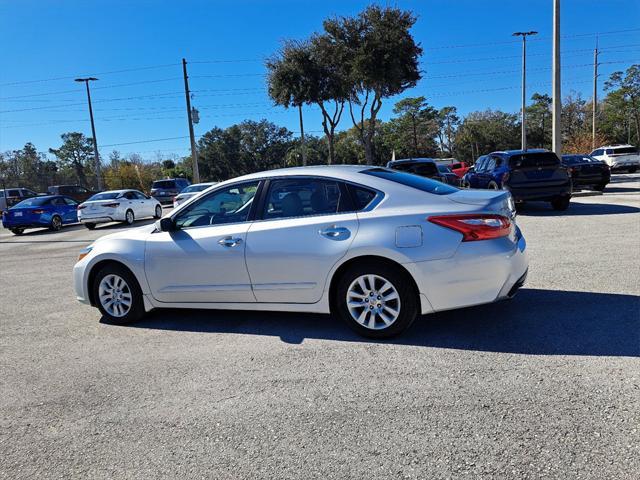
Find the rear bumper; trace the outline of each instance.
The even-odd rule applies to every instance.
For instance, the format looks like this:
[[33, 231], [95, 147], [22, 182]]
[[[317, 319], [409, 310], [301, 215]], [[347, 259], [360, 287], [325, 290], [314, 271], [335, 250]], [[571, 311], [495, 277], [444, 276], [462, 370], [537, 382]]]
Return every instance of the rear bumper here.
[[405, 265], [415, 278], [421, 294], [426, 296], [434, 311], [440, 311], [494, 302], [512, 297], [524, 283], [529, 264], [525, 239], [519, 231], [515, 242], [507, 238], [485, 241], [461, 243], [455, 254], [451, 257], [446, 259], [413, 263]]
[[152, 198], [153, 198], [159, 202], [164, 205], [167, 204], [173, 204], [173, 196], [167, 195], [169, 196], [152, 196]]
[[82, 217], [79, 221], [79, 222], [84, 224], [89, 223], [105, 223], [117, 221], [117, 220], [112, 217], [108, 216], [98, 216], [96, 217]]
[[506, 186], [505, 188], [510, 191], [515, 201], [533, 201], [537, 200], [542, 201], [550, 201], [560, 196], [570, 196], [572, 191], [572, 186], [571, 182], [568, 182], [559, 186], [538, 187], [534, 186], [530, 187], [518, 187]]
[[8, 221], [3, 220], [2, 223], [3, 227], [7, 229], [16, 228], [41, 228], [50, 226], [50, 221], [26, 221], [24, 222], [12, 220], [6, 220]]
[[573, 179], [572, 181], [574, 188], [582, 186], [599, 185], [607, 185], [610, 181], [610, 174], [605, 174], [607, 175], [603, 175], [597, 176], [597, 175], [585, 177], [578, 177]]

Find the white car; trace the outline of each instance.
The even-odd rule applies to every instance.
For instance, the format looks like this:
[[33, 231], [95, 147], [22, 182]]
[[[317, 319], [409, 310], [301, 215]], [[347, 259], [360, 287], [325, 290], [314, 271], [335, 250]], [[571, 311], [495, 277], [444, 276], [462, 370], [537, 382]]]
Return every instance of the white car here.
[[201, 192], [212, 186], [217, 184], [217, 182], [208, 182], [195, 184], [190, 185], [185, 188], [174, 198], [173, 203], [174, 208], [197, 195]]
[[117, 323], [132, 322], [155, 308], [189, 308], [288, 311], [338, 314], [360, 334], [373, 337], [387, 337], [401, 333], [421, 314], [493, 302], [512, 297], [525, 280], [528, 268], [525, 240], [515, 222], [515, 206], [509, 191], [463, 190], [406, 172], [371, 166], [325, 166], [284, 169], [257, 173], [222, 182], [152, 225], [104, 236], [83, 250], [73, 272], [77, 300], [98, 307], [106, 320]]
[[591, 157], [604, 162], [613, 170], [627, 169], [629, 173], [635, 173], [640, 167], [640, 154], [638, 148], [627, 144], [625, 145], [614, 145], [601, 147], [590, 153]]
[[100, 192], [94, 195], [78, 206], [78, 221], [84, 224], [88, 229], [93, 230], [98, 223], [115, 222], [117, 221], [132, 225], [136, 219], [147, 217], [160, 218], [162, 215], [162, 205], [155, 199], [150, 197], [139, 191], [126, 189], [127, 190], [116, 190]]

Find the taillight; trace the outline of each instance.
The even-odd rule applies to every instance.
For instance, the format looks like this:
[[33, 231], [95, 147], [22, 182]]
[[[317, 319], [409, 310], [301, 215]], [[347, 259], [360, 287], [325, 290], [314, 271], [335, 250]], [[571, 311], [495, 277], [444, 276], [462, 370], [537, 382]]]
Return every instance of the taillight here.
[[503, 185], [508, 181], [510, 177], [510, 173], [509, 172], [505, 172], [502, 177], [501, 181]]
[[87, 206], [83, 204], [77, 206], [77, 210], [81, 210], [86, 208]]
[[512, 226], [510, 219], [501, 215], [491, 214], [458, 214], [454, 215], [433, 216], [426, 219], [430, 222], [456, 231], [463, 235], [462, 242], [494, 239], [507, 236], [510, 234]]
[[567, 170], [568, 174], [571, 175], [574, 173], [575, 169], [571, 167], [568, 167]]
[[35, 209], [31, 212], [34, 214], [39, 215], [44, 213], [44, 210], [42, 209]]
[[116, 208], [120, 205], [119, 202], [112, 202], [114, 203], [110, 203], [102, 204], [103, 207], [112, 208]]

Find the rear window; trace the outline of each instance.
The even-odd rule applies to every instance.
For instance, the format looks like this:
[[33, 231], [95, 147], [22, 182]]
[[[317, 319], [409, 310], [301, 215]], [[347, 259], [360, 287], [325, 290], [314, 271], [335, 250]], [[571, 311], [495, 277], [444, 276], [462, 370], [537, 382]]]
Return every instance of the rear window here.
[[48, 203], [51, 199], [51, 197], [34, 197], [22, 201], [16, 204], [14, 207], [25, 207], [38, 206], [42, 206]]
[[570, 155], [566, 156], [562, 156], [562, 162], [565, 164], [569, 165], [588, 162], [592, 162], [596, 161], [589, 156], [583, 155]]
[[455, 193], [458, 189], [449, 185], [427, 178], [415, 174], [388, 169], [380, 168], [371, 168], [362, 172], [362, 173], [387, 180], [417, 189], [421, 191], [438, 195], [445, 195]]
[[401, 171], [413, 173], [417, 175], [426, 176], [438, 176], [438, 166], [433, 162], [417, 162], [411, 163], [406, 163], [397, 164], [389, 166], [391, 169]]
[[621, 147], [619, 148], [608, 149], [607, 148], [606, 153], [610, 155], [612, 154], [614, 155], [629, 154], [637, 154], [639, 150], [635, 147]]
[[163, 180], [161, 181], [157, 181], [153, 182], [152, 188], [157, 189], [175, 189], [176, 187], [176, 182], [173, 180]]
[[109, 200], [118, 198], [121, 194], [123, 192], [102, 192], [104, 193], [99, 193], [94, 195], [88, 199], [88, 201], [101, 200]]
[[558, 158], [553, 152], [536, 152], [534, 153], [529, 153], [514, 155], [510, 157], [509, 164], [511, 168], [552, 167], [557, 167], [561, 164]]

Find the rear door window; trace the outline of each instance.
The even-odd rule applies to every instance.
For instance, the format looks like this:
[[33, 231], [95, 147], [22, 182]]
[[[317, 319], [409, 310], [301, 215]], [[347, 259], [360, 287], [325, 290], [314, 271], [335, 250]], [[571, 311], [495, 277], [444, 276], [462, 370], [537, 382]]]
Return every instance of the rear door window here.
[[342, 196], [342, 192], [337, 181], [309, 177], [305, 178], [271, 180], [262, 218], [266, 219], [287, 218], [337, 213], [342, 209], [342, 205], [345, 201]]
[[638, 149], [634, 147], [622, 147], [618, 148], [614, 148], [611, 152], [615, 155], [623, 155], [621, 154], [633, 155], [638, 153]]

